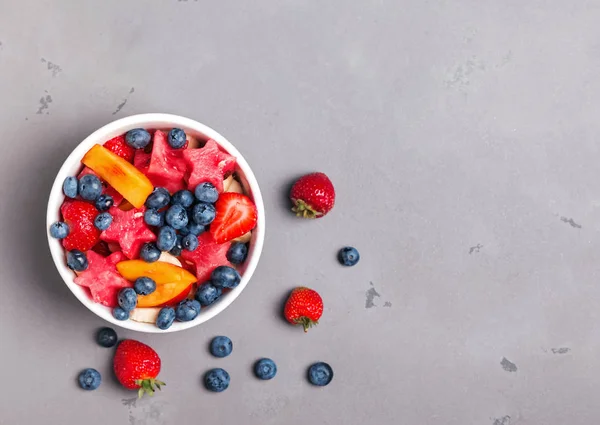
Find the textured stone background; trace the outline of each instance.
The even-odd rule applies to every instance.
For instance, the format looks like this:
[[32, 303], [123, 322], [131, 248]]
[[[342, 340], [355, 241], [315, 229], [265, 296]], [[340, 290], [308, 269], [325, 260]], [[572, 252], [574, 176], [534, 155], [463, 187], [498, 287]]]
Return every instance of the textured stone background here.
[[[0, 331], [0, 424], [65, 423], [144, 425], [184, 423], [242, 424], [401, 424], [486, 425], [588, 424], [600, 421], [599, 301], [600, 227], [599, 145], [600, 115], [600, 1], [507, 0], [303, 1], [66, 0], [22, 1], [0, 0], [0, 236]], [[261, 263], [248, 289], [228, 310], [201, 327], [183, 333], [151, 336], [120, 332], [153, 345], [163, 357], [166, 390], [154, 398], [135, 402], [134, 394], [119, 389], [110, 376], [109, 352], [93, 344], [93, 331], [104, 323], [86, 310], [68, 291], [51, 263], [45, 238], [45, 206], [51, 181], [69, 151], [90, 132], [116, 118], [147, 111], [178, 113], [211, 125], [237, 145], [254, 168], [266, 200], [268, 233]], [[284, 190], [295, 176], [314, 169], [328, 172], [338, 189], [338, 203], [328, 218], [302, 223], [288, 213]], [[281, 300], [291, 287], [302, 284], [318, 288], [327, 304], [321, 325], [306, 335], [279, 319]], [[210, 394], [199, 385], [202, 372], [218, 365], [232, 373], [231, 389], [221, 395]], [[304, 379], [306, 367], [315, 360], [330, 361], [337, 375], [329, 388], [312, 388]], [[104, 373], [105, 384], [95, 393], [82, 392], [74, 382], [79, 369], [92, 366]], [[209, 357], [206, 343], [216, 334], [228, 334], [236, 344], [233, 356], [220, 360]], [[251, 364], [262, 355], [276, 359], [280, 374], [269, 383], [251, 377]], [[336, 250], [347, 243], [358, 247], [363, 257], [357, 268], [343, 270], [335, 261]]]

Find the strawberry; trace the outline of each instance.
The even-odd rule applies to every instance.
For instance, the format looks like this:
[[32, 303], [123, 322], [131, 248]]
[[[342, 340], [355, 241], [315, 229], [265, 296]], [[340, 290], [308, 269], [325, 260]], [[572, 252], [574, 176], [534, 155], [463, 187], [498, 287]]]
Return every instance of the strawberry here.
[[98, 212], [94, 205], [83, 201], [76, 200], [74, 201], [65, 201], [61, 207], [61, 212], [64, 220], [68, 225], [70, 229], [69, 235], [62, 240], [63, 245], [66, 250], [70, 250], [77, 249], [82, 251], [86, 251], [90, 249], [99, 242], [100, 232], [93, 224]]
[[216, 216], [210, 227], [210, 232], [216, 243], [221, 244], [230, 241], [247, 233], [255, 227], [257, 220], [257, 209], [253, 202], [246, 196], [242, 194], [231, 192], [221, 194], [215, 204]]
[[155, 389], [161, 390], [161, 386], [166, 384], [156, 379], [161, 369], [161, 360], [157, 353], [150, 347], [138, 341], [132, 340], [124, 340], [118, 346], [114, 356], [113, 363], [114, 372], [119, 382], [127, 389], [133, 390], [138, 389], [138, 397], [141, 398], [145, 392], [151, 396], [154, 394]]
[[292, 209], [298, 217], [309, 218], [319, 218], [326, 215], [334, 206], [335, 200], [335, 192], [333, 184], [330, 180], [324, 173], [317, 172], [315, 173], [307, 174], [296, 181], [293, 186], [290, 193], [290, 199], [294, 205]]
[[302, 325], [305, 333], [312, 326], [317, 324], [323, 312], [323, 304], [321, 296], [314, 290], [304, 287], [298, 287], [293, 289], [284, 307], [284, 315], [287, 321], [295, 325]]
[[132, 163], [134, 158], [135, 153], [135, 149], [131, 147], [126, 143], [124, 135], [120, 135], [108, 141], [104, 145], [104, 147], [119, 156]]

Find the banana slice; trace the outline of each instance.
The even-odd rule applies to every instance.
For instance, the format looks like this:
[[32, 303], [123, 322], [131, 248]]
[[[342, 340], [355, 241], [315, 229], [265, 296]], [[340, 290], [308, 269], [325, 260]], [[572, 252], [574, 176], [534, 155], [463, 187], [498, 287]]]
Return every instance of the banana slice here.
[[174, 256], [173, 255], [166, 252], [162, 252], [158, 260], [164, 262], [169, 263], [175, 265], [179, 267], [182, 267], [182, 263]]
[[227, 192], [232, 192], [239, 193], [243, 193], [243, 190], [241, 185], [237, 180], [230, 176], [230, 177], [232, 180], [228, 187], [223, 191]]
[[137, 308], [133, 310], [130, 314], [130, 319], [137, 322], [146, 323], [155, 323], [161, 308], [157, 307], [152, 307], [148, 308]]
[[248, 243], [250, 240], [252, 235], [252, 231], [250, 231], [245, 234], [235, 239], [232, 240], [235, 242]]
[[228, 189], [234, 180], [233, 175], [230, 175], [230, 176], [223, 180], [223, 188], [224, 192], [227, 192]]
[[199, 148], [200, 146], [200, 142], [194, 137], [190, 135], [186, 134], [186, 138], [188, 142], [188, 148], [190, 149]]

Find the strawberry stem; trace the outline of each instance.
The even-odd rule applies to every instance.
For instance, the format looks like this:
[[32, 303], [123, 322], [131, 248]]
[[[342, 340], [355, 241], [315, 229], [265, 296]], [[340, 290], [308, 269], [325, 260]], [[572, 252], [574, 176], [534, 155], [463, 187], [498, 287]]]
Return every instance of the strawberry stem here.
[[297, 200], [293, 200], [294, 204], [292, 211], [295, 212], [298, 217], [313, 219], [318, 217], [323, 214], [315, 210], [307, 203], [300, 199], [295, 199]]
[[298, 324], [302, 325], [305, 333], [307, 332], [310, 327], [318, 325], [318, 321], [314, 321], [306, 317], [301, 317], [295, 321], [297, 325]]
[[156, 389], [161, 390], [161, 385], [163, 386], [167, 385], [163, 382], [153, 378], [149, 378], [151, 379], [137, 380], [136, 384], [140, 386], [138, 393], [138, 398], [142, 398], [144, 394], [148, 394], [149, 396], [153, 396]]

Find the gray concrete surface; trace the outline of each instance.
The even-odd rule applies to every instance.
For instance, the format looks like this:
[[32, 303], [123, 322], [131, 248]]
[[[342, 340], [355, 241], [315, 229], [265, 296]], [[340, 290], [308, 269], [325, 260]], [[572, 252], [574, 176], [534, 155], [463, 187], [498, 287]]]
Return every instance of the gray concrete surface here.
[[[30, 2], [0, 0], [0, 236], [0, 331], [0, 424], [67, 423], [148, 425], [185, 423], [242, 424], [405, 424], [484, 425], [591, 424], [600, 421], [600, 334], [598, 327], [600, 296], [600, 117], [600, 1], [342, 1], [266, 0], [262, 2], [169, 0], [46, 1]], [[267, 207], [268, 234], [261, 264], [246, 291], [228, 310], [202, 327], [172, 335], [119, 334], [149, 343], [162, 355], [165, 391], [152, 399], [137, 401], [110, 378], [110, 352], [94, 345], [93, 332], [103, 324], [72, 297], [53, 268], [45, 242], [44, 213], [51, 181], [68, 152], [91, 131], [116, 118], [147, 111], [178, 113], [204, 122], [225, 134], [248, 158], [262, 186]], [[321, 221], [301, 222], [289, 214], [284, 192], [292, 178], [311, 170], [327, 171], [338, 189], [337, 207]], [[305, 284], [321, 291], [326, 305], [322, 323], [307, 335], [280, 320], [280, 304], [288, 289]], [[329, 388], [312, 388], [304, 379], [306, 367], [315, 360], [330, 361], [337, 375]], [[233, 378], [229, 391], [215, 396], [200, 386], [202, 372], [216, 366], [227, 368]], [[78, 390], [74, 380], [80, 368], [93, 366], [104, 372], [105, 384], [93, 394]], [[280, 374], [270, 383], [252, 378], [251, 364], [262, 355], [276, 359]], [[212, 359], [206, 349], [210, 337], [223, 333], [234, 339], [235, 351], [228, 359]], [[343, 270], [334, 259], [338, 247], [353, 243], [363, 255], [358, 267]]]

